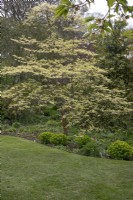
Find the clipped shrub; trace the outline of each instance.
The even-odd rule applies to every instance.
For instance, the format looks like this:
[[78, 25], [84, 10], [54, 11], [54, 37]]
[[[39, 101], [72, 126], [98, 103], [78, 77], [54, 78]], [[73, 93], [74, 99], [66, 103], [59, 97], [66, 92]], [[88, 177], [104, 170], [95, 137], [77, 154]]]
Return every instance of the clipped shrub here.
[[83, 147], [80, 152], [82, 152], [80, 153], [87, 156], [91, 156], [98, 157], [100, 156], [99, 148], [96, 142], [95, 141], [91, 141], [89, 142], [83, 146]]
[[50, 138], [55, 134], [51, 132], [44, 132], [40, 134], [39, 133], [38, 139], [39, 139], [41, 143], [45, 144], [49, 144], [50, 142]]
[[50, 138], [50, 143], [56, 145], [66, 145], [68, 141], [68, 139], [66, 135], [62, 134], [53, 134]]
[[131, 160], [133, 160], [133, 147], [130, 146], [127, 142], [118, 140], [114, 142], [109, 146], [107, 151], [110, 157], [116, 159]]
[[91, 141], [90, 137], [86, 135], [79, 135], [81, 136], [76, 136], [74, 139], [74, 140], [78, 146], [80, 148], [81, 148], [90, 141]]

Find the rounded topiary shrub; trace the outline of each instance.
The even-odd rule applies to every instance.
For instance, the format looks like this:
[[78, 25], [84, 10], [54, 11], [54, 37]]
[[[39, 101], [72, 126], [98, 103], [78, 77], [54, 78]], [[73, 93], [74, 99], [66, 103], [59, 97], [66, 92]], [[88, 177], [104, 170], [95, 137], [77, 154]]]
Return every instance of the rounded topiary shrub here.
[[81, 150], [81, 154], [88, 156], [90, 156], [99, 157], [100, 155], [99, 149], [97, 143], [95, 141], [91, 141], [89, 142], [83, 146], [83, 148]]
[[50, 138], [50, 143], [56, 145], [66, 145], [68, 141], [68, 139], [66, 135], [62, 134], [53, 134]]
[[110, 157], [116, 159], [131, 160], [133, 160], [133, 147], [130, 146], [127, 142], [118, 140], [114, 142], [109, 146], [107, 151]]
[[44, 132], [40, 134], [39, 133], [38, 139], [39, 139], [41, 143], [48, 144], [50, 143], [50, 139], [52, 136], [53, 134], [54, 136], [54, 133], [48, 132]]
[[79, 147], [80, 148], [81, 148], [90, 141], [91, 141], [90, 137], [86, 135], [82, 135], [80, 136], [76, 136], [74, 139], [74, 140]]

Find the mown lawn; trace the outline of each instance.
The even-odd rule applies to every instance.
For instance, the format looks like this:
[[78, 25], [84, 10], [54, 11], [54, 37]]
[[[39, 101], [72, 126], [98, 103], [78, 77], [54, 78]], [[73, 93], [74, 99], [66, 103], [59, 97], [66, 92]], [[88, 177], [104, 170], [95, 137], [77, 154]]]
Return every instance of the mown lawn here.
[[1, 190], [2, 200], [133, 200], [133, 161], [122, 161], [112, 160], [97, 158], [87, 157], [65, 152], [57, 149], [52, 148], [39, 144], [26, 140], [20, 138], [5, 136], [1, 136], [1, 148], [0, 146], [2, 167]]

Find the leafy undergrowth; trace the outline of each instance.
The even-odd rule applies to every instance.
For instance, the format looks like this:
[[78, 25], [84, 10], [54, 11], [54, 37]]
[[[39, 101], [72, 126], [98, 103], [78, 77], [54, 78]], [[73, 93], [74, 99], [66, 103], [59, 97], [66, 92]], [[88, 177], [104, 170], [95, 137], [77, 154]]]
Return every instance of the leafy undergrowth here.
[[112, 160], [97, 158], [87, 157], [69, 153], [53, 148], [52, 148], [36, 143], [20, 138], [13, 137], [9, 136], [1, 136], [1, 146], [2, 168], [2, 188], [1, 192], [2, 196], [2, 200], [71, 200], [113, 200], [115, 199], [120, 200], [124, 200], [126, 199], [131, 200], [133, 196], [133, 162]]

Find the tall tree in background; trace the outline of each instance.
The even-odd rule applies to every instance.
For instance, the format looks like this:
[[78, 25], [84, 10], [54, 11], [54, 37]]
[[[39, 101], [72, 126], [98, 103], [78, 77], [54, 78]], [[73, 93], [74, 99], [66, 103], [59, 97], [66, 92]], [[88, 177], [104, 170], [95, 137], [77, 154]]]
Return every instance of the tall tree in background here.
[[59, 1], [57, 0], [35, 0], [31, 1], [25, 0], [27, 1], [21, 0], [1, 0], [1, 11], [2, 11], [1, 13], [3, 17], [7, 18], [11, 18], [12, 20], [19, 21], [23, 21], [26, 17], [28, 12], [34, 7], [44, 2], [46, 2], [52, 4], [58, 4]]
[[47, 3], [44, 3], [40, 5], [33, 8], [27, 15], [27, 17], [25, 21], [24, 20], [25, 30], [26, 30], [25, 34], [28, 38], [28, 36], [35, 38], [40, 41], [45, 39], [51, 35], [56, 32], [58, 36], [58, 37], [62, 37], [65, 39], [72, 39], [76, 37], [81, 38], [83, 35], [85, 30], [85, 26], [83, 22], [83, 21], [79, 15], [75, 16], [75, 18], [72, 18], [71, 14], [67, 16], [69, 17], [67, 18], [55, 18], [55, 10], [57, 6], [56, 5], [52, 5]]
[[120, 20], [115, 22], [113, 26], [112, 32], [110, 33], [100, 40], [100, 35], [94, 36], [95, 40], [95, 47], [97, 54], [98, 52], [97, 60], [100, 60], [96, 63], [100, 68], [107, 69], [108, 71], [108, 77], [112, 80], [112, 84], [109, 86], [112, 88], [117, 88], [122, 89], [126, 91], [125, 95], [129, 97], [130, 102], [133, 98], [133, 78], [132, 80], [133, 74], [133, 70], [132, 63], [133, 57], [132, 53], [133, 43], [133, 36], [132, 29], [127, 28], [127, 23], [124, 21]]
[[10, 18], [8, 18], [0, 17], [1, 25], [1, 41], [0, 45], [1, 53], [1, 59], [0, 57], [1, 65], [2, 67], [6, 65], [14, 65], [14, 60], [12, 56], [17, 53], [20, 54], [21, 52], [21, 51], [18, 45], [13, 43], [11, 40], [11, 38], [17, 39], [22, 35], [23, 31], [23, 27], [22, 23], [18, 21], [14, 21]]
[[[34, 38], [40, 41], [45, 39], [51, 35], [51, 34], [56, 32], [58, 36], [58, 37], [62, 37], [65, 39], [70, 39], [79, 38], [84, 34], [85, 28], [85, 27], [80, 17], [78, 16], [73, 19], [70, 14], [67, 19], [61, 18], [57, 20], [54, 15], [56, 6], [51, 4], [51, 5], [47, 3], [43, 3], [43, 4], [36, 6], [29, 11], [26, 16], [26, 19], [23, 21], [15, 20], [11, 17], [1, 17], [1, 34], [2, 40], [0, 46], [1, 44], [1, 55], [2, 53], [1, 60], [2, 66], [7, 65], [16, 65], [16, 62], [14, 62], [13, 54], [20, 56], [22, 53], [20, 46], [17, 44], [13, 43], [11, 39], [17, 39], [23, 35]], [[11, 47], [13, 48], [8, 48]]]

